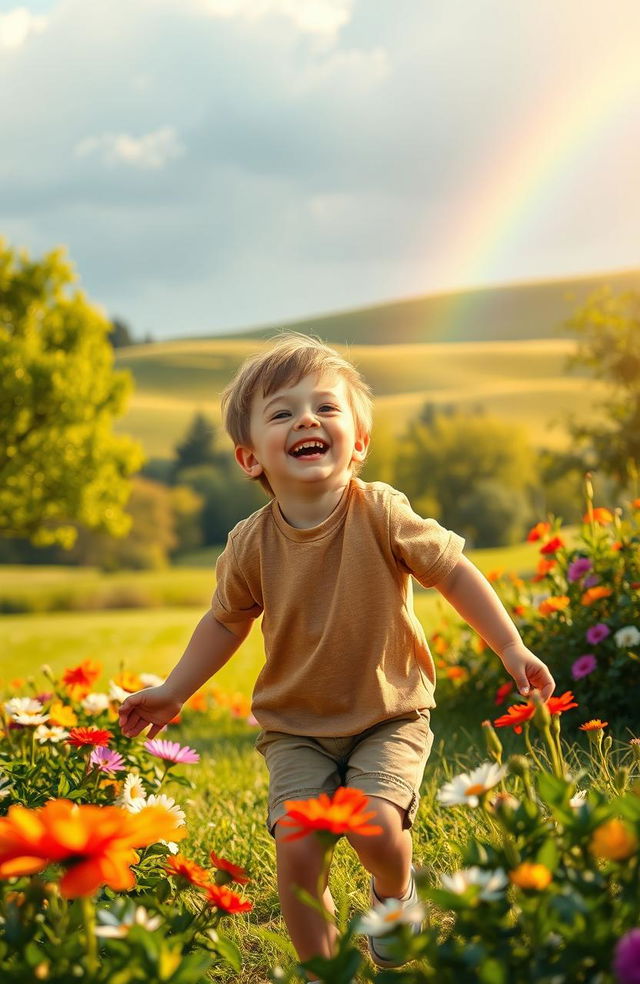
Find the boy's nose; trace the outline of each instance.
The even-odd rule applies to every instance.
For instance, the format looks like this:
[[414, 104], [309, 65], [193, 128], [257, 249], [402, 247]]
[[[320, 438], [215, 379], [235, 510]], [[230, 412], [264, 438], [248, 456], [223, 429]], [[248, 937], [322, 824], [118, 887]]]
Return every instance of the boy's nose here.
[[301, 412], [295, 425], [296, 429], [319, 426], [319, 421], [313, 412], [309, 410]]

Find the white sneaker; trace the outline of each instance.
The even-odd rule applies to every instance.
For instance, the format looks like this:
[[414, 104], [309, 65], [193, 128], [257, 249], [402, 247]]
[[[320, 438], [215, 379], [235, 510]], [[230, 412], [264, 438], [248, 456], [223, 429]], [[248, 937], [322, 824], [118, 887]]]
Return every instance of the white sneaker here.
[[[418, 899], [414, 875], [416, 870], [412, 867], [410, 890], [406, 898], [381, 900], [375, 892], [373, 875], [370, 884], [370, 895], [373, 912], [381, 915], [384, 920], [397, 925], [401, 923], [410, 925], [413, 935], [418, 935], [422, 928], [424, 917], [424, 911]], [[392, 955], [397, 945], [399, 937], [398, 932], [393, 929], [383, 934], [367, 936], [368, 950], [373, 963], [380, 967], [389, 968], [402, 966], [406, 962]]]

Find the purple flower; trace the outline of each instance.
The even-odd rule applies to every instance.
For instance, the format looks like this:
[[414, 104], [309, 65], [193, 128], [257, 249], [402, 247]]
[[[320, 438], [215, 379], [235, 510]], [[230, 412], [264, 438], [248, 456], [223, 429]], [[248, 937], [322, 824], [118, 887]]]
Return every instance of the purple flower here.
[[590, 653], [581, 655], [573, 664], [571, 672], [574, 679], [576, 680], [586, 676], [593, 672], [597, 665], [597, 661], [595, 655]]
[[640, 928], [634, 928], [620, 939], [615, 949], [613, 968], [620, 984], [640, 984]]
[[144, 748], [152, 754], [163, 759], [176, 763], [183, 763], [192, 764], [197, 763], [200, 759], [199, 753], [187, 746], [181, 747], [179, 743], [161, 739], [154, 739], [144, 742]]
[[589, 558], [579, 557], [570, 564], [568, 570], [567, 574], [569, 582], [574, 582], [578, 580], [592, 568], [592, 562]]
[[598, 584], [600, 580], [599, 576], [594, 574], [595, 575], [591, 575], [584, 580], [583, 585], [586, 590]]
[[90, 765], [95, 765], [102, 771], [110, 773], [120, 771], [125, 768], [124, 760], [120, 754], [115, 751], [102, 746], [98, 746], [93, 749], [89, 758]]
[[586, 638], [590, 645], [596, 645], [610, 635], [610, 628], [604, 623], [598, 623], [587, 629]]

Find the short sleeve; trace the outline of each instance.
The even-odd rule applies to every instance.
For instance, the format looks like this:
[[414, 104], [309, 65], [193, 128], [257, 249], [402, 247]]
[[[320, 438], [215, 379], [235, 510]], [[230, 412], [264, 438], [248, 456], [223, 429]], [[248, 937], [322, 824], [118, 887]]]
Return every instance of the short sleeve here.
[[397, 560], [425, 587], [431, 587], [447, 576], [453, 569], [460, 558], [464, 547], [464, 539], [455, 533], [442, 527], [436, 520], [423, 518], [414, 512], [405, 496], [401, 493], [397, 493], [391, 497], [389, 524], [391, 548]]
[[231, 624], [257, 618], [262, 612], [262, 607], [253, 596], [237, 561], [232, 539], [228, 538], [226, 547], [216, 562], [216, 588], [212, 601], [212, 609], [215, 619], [223, 624]]

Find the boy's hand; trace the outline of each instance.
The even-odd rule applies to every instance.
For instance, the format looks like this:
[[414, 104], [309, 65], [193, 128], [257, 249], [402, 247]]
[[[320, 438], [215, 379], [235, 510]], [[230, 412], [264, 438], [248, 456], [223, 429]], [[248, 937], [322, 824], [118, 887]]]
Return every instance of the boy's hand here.
[[162, 685], [157, 687], [146, 688], [128, 696], [119, 708], [119, 722], [122, 732], [128, 737], [136, 737], [148, 724], [152, 725], [146, 737], [153, 739], [163, 727], [178, 714], [182, 705], [178, 699], [166, 691]]
[[540, 693], [543, 701], [548, 700], [555, 688], [555, 682], [547, 666], [521, 643], [512, 643], [504, 648], [500, 656], [501, 660], [507, 671], [513, 678], [520, 694], [528, 697], [533, 689], [537, 689]]

